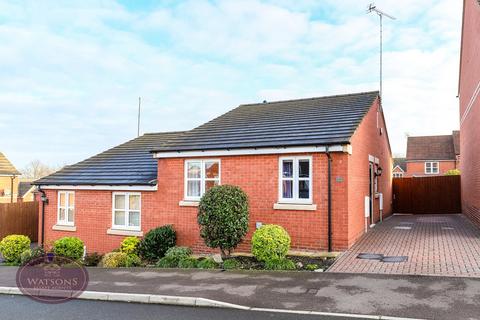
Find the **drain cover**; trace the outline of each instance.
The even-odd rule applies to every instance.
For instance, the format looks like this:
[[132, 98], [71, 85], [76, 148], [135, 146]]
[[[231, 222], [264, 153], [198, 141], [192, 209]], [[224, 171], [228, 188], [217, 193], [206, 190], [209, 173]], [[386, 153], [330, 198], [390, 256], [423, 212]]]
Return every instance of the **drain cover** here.
[[408, 256], [384, 256], [381, 261], [383, 262], [392, 263], [406, 262], [408, 260]]
[[384, 258], [383, 254], [365, 253], [361, 253], [356, 257], [359, 259], [376, 260], [382, 260]]
[[401, 230], [411, 230], [412, 227], [404, 226], [395, 226], [394, 229]]

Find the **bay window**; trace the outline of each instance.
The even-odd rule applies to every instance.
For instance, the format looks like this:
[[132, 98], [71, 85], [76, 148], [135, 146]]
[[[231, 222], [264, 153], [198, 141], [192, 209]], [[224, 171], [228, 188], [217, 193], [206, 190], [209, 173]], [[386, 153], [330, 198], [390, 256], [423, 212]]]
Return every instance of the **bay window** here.
[[185, 163], [185, 199], [188, 200], [198, 201], [205, 192], [212, 187], [220, 184], [220, 160], [187, 160]]
[[281, 157], [279, 165], [279, 202], [296, 203], [312, 203], [312, 157]]
[[140, 230], [141, 208], [141, 193], [117, 192], [113, 192], [112, 217], [112, 227], [115, 229], [136, 230]]

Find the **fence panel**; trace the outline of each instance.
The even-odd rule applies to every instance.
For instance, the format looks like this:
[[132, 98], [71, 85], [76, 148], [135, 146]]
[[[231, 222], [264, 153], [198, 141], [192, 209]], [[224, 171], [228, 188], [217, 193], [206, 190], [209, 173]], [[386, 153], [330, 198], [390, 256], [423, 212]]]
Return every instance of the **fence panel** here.
[[0, 204], [0, 239], [10, 234], [20, 234], [28, 236], [32, 242], [38, 242], [38, 209], [39, 207], [38, 202], [19, 202], [17, 203]]

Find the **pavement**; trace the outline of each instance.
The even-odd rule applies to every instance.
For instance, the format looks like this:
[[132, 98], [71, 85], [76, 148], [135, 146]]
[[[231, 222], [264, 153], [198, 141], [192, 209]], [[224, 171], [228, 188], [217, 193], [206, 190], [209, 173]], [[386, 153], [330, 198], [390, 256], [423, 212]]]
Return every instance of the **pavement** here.
[[29, 298], [22, 296], [16, 296], [0, 295], [0, 318], [3, 320], [62, 320], [66, 319], [73, 320], [130, 320], [134, 319], [151, 320], [193, 320], [229, 319], [232, 320], [259, 320], [267, 319], [290, 320], [341, 320], [352, 319], [347, 317], [290, 314], [270, 312], [246, 311], [230, 309], [206, 308], [195, 308], [149, 304], [151, 305], [131, 303], [90, 301], [82, 300], [75, 300], [60, 304], [45, 304], [32, 302]]
[[[389, 316], [425, 319], [480, 319], [480, 279], [455, 277], [435, 277], [400, 275], [387, 275], [303, 272], [230, 271], [210, 270], [144, 269], [140, 268], [126, 269], [114, 269], [88, 268], [90, 280], [87, 290], [95, 292], [112, 292], [190, 297], [199, 297], [253, 308], [294, 310], [369, 315], [376, 316], [377, 320], [382, 316]], [[0, 287], [15, 287], [15, 275], [17, 267], [0, 267]]]
[[[332, 272], [386, 274], [421, 275], [470, 277], [480, 277], [480, 230], [471, 223], [467, 218], [460, 214], [445, 215], [395, 215], [378, 224], [366, 234], [349, 250], [342, 254], [328, 271]], [[389, 263], [376, 260], [361, 260], [356, 257], [361, 253], [383, 254], [385, 256], [406, 256], [408, 261], [399, 263]]]

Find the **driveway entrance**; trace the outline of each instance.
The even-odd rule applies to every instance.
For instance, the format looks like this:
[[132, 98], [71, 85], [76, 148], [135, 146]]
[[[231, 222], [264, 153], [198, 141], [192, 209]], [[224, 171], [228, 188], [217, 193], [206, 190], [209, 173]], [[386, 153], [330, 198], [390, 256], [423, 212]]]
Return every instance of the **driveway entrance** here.
[[[387, 219], [363, 236], [352, 248], [341, 255], [328, 272], [362, 273], [399, 274], [480, 277], [480, 230], [473, 225], [467, 218], [460, 214], [440, 215], [395, 215]], [[364, 257], [376, 259], [361, 259], [357, 258], [360, 253], [379, 254]], [[406, 257], [406, 262], [386, 262], [392, 260], [403, 259], [398, 257]], [[384, 261], [381, 260], [383, 254]]]

